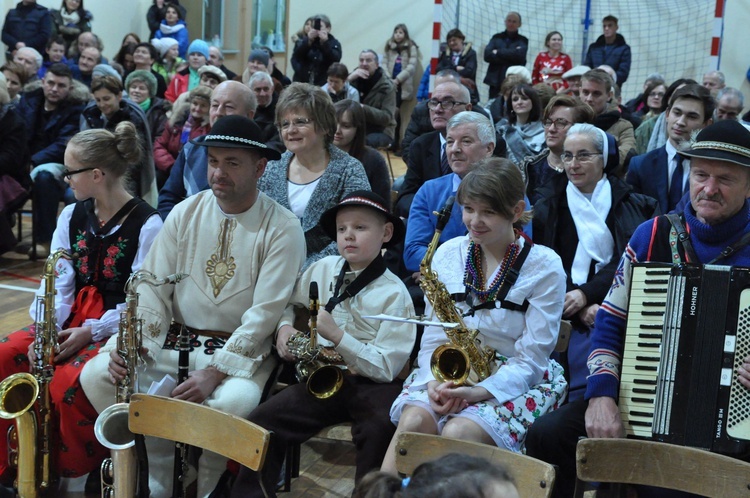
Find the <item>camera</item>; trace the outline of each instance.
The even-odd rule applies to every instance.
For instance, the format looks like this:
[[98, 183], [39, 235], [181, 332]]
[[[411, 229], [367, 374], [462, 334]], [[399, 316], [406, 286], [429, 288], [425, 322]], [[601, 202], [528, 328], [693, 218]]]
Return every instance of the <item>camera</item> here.
[[321, 30], [322, 25], [321, 20], [320, 18], [315, 18], [313, 21], [313, 29], [317, 30]]

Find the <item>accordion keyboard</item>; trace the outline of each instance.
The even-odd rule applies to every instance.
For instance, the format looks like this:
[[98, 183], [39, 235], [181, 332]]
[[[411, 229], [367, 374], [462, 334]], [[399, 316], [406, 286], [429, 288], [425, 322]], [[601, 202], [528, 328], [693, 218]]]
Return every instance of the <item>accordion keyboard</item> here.
[[632, 266], [632, 274], [625, 346], [623, 353], [619, 404], [627, 436], [651, 438], [657, 385], [657, 377], [660, 358], [660, 348], [670, 273], [670, 266]]

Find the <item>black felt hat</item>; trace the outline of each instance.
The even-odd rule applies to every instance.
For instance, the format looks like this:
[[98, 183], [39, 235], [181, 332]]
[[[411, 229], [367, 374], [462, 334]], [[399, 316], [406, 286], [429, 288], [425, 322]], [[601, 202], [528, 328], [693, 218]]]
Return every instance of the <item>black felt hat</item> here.
[[352, 192], [346, 196], [335, 206], [326, 210], [320, 218], [319, 223], [321, 227], [324, 231], [331, 239], [336, 240], [337, 236], [336, 231], [336, 216], [339, 209], [350, 206], [361, 206], [368, 207], [384, 215], [394, 226], [393, 233], [391, 240], [383, 245], [388, 247], [403, 240], [405, 235], [405, 227], [401, 219], [390, 212], [383, 198], [373, 192], [361, 190]]
[[722, 120], [708, 126], [699, 132], [694, 141], [690, 143], [687, 149], [678, 151], [682, 156], [708, 159], [729, 162], [750, 168], [750, 131], [745, 126], [734, 120]]
[[280, 159], [281, 155], [277, 150], [263, 143], [262, 132], [258, 125], [252, 120], [246, 117], [237, 115], [231, 115], [219, 118], [212, 127], [209, 134], [190, 141], [192, 143], [199, 146], [229, 148], [242, 148], [255, 150], [265, 157], [270, 160], [276, 160]]

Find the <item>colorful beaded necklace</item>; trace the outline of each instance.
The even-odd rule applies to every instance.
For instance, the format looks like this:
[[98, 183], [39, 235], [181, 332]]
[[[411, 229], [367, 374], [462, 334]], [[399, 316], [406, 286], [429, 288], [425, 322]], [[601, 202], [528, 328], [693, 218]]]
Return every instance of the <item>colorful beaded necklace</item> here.
[[503, 283], [508, 271], [513, 265], [520, 251], [520, 245], [516, 242], [509, 244], [500, 266], [500, 269], [490, 285], [485, 290], [485, 278], [482, 269], [482, 247], [470, 241], [466, 259], [464, 279], [464, 285], [473, 292], [481, 303], [490, 302], [495, 300], [499, 290]]

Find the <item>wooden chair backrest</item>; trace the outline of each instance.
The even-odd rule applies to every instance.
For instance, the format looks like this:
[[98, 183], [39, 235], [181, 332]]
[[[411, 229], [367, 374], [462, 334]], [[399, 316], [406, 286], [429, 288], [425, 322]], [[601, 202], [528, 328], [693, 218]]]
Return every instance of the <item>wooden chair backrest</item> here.
[[566, 320], [561, 320], [558, 338], [554, 351], [560, 353], [567, 351], [572, 331], [572, 325], [570, 321]]
[[262, 468], [270, 440], [270, 432], [242, 418], [202, 405], [190, 402], [159, 396], [135, 393], [131, 398], [129, 409], [129, 428], [134, 433], [176, 441], [217, 453], [256, 471]]
[[750, 464], [730, 457], [698, 449], [657, 442], [628, 439], [602, 439], [592, 438], [579, 440], [576, 451], [577, 472], [578, 480], [588, 482], [606, 482], [647, 485], [715, 497], [750, 496]]
[[537, 459], [485, 444], [432, 435], [408, 432], [404, 432], [397, 435], [396, 464], [398, 472], [410, 476], [420, 464], [433, 460], [450, 453], [461, 453], [483, 458], [494, 464], [501, 465], [507, 469], [513, 478], [520, 493], [526, 498], [547, 498], [551, 496], [555, 478], [555, 470], [553, 466]]

